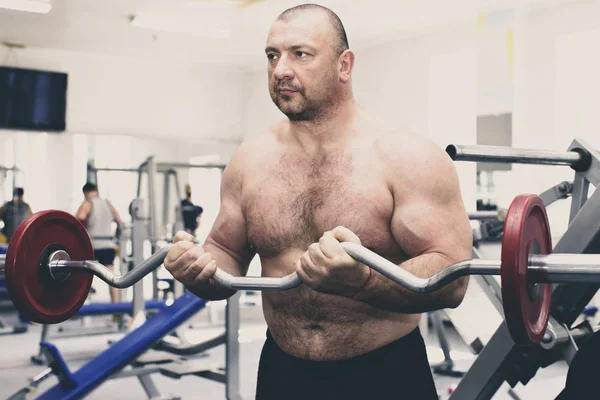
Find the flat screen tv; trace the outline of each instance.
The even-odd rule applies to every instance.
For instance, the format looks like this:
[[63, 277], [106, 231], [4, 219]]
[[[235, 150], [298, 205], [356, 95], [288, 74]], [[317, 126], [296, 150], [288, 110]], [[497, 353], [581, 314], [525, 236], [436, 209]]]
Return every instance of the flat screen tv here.
[[67, 74], [62, 73], [7, 67], [0, 66], [0, 129], [30, 130], [39, 131], [64, 131], [66, 127]]

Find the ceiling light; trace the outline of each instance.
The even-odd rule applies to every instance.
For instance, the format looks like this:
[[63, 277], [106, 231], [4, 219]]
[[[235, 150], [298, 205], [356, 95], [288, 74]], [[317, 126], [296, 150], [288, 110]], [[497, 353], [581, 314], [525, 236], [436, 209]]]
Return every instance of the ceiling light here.
[[0, 8], [10, 9], [13, 10], [45, 14], [49, 12], [51, 8], [50, 0], [0, 0]]

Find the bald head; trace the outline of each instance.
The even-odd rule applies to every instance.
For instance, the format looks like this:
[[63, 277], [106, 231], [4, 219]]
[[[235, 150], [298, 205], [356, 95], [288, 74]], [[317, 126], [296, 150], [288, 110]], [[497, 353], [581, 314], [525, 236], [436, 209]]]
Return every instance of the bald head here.
[[285, 10], [272, 25], [268, 35], [265, 50], [268, 62], [269, 89], [271, 97], [279, 109], [292, 121], [313, 121], [321, 119], [340, 108], [340, 105], [352, 99], [351, 75], [354, 62], [354, 53], [349, 50], [345, 30], [337, 15], [327, 8], [313, 4], [305, 4]]
[[350, 47], [349, 46], [347, 36], [343, 25], [339, 17], [330, 9], [320, 5], [314, 4], [302, 4], [288, 9], [282, 12], [276, 20], [287, 21], [300, 14], [311, 13], [324, 13], [330, 25], [331, 30], [334, 55], [338, 56]]

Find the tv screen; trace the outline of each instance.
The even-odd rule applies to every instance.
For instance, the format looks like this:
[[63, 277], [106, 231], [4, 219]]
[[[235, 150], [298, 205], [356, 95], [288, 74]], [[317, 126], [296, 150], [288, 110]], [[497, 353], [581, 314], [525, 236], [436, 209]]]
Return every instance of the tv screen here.
[[66, 126], [67, 73], [60, 73], [8, 67], [0, 67], [0, 128], [43, 131], [64, 131]]

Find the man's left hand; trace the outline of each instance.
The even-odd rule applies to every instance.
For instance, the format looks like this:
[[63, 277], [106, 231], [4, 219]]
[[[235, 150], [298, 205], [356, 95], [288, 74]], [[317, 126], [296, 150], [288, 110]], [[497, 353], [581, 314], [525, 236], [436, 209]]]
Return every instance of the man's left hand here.
[[358, 262], [348, 255], [341, 245], [340, 242], [353, 242], [361, 245], [360, 238], [347, 228], [337, 226], [334, 230], [325, 232], [318, 242], [310, 245], [308, 249], [301, 257], [296, 266], [296, 271], [303, 282], [313, 289], [321, 292], [346, 296], [352, 296], [364, 287], [370, 276], [370, 269], [362, 263]]

